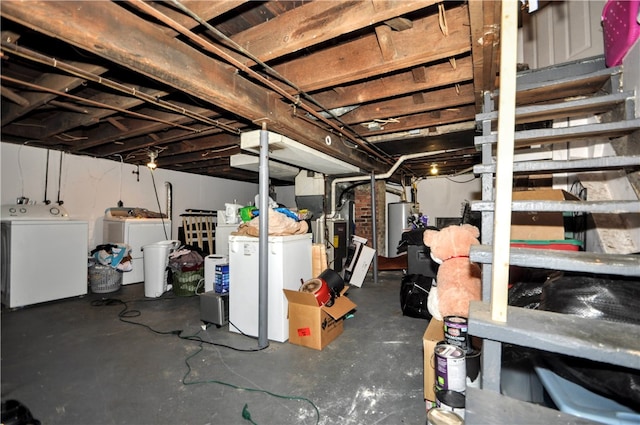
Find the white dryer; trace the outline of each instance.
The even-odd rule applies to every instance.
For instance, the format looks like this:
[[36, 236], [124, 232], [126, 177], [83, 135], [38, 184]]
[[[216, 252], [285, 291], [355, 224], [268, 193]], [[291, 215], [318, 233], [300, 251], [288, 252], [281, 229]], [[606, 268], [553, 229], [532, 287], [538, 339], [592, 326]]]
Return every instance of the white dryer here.
[[144, 281], [144, 267], [142, 247], [157, 242], [171, 239], [171, 220], [164, 218], [148, 218], [137, 215], [130, 215], [130, 212], [143, 210], [139, 208], [110, 208], [106, 210], [103, 223], [103, 243], [124, 243], [129, 245], [131, 249], [132, 263], [132, 271], [123, 273], [123, 279], [122, 284], [125, 285]]
[[2, 205], [1, 210], [1, 298], [4, 305], [10, 308], [21, 307], [38, 303], [83, 295], [87, 293], [88, 222], [70, 219], [66, 210], [62, 206], [41, 204], [31, 205], [20, 204], [16, 205]]

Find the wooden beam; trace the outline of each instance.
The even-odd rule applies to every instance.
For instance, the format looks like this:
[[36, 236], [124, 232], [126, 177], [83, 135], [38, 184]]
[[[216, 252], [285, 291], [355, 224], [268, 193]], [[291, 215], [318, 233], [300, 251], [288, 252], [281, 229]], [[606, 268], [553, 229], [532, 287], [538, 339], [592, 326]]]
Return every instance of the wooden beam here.
[[397, 17], [383, 22], [395, 31], [403, 31], [409, 29], [413, 27], [413, 22], [409, 19], [403, 18], [401, 17]]
[[380, 165], [363, 152], [353, 150], [342, 144], [325, 145], [324, 141], [329, 132], [292, 114], [291, 106], [273, 98], [269, 91], [238, 74], [235, 69], [213, 59], [176, 39], [169, 37], [155, 25], [145, 21], [113, 2], [63, 2], [33, 1], [27, 2], [5, 1], [0, 12], [2, 16], [91, 52], [210, 103], [232, 112], [252, 122], [261, 119], [269, 119], [270, 129], [333, 156], [367, 169], [380, 169]]
[[396, 50], [393, 43], [393, 39], [391, 35], [392, 29], [385, 25], [378, 25], [375, 29], [376, 36], [380, 50], [383, 60], [388, 61], [393, 61], [396, 57]]
[[129, 130], [129, 128], [119, 122], [119, 121], [112, 117], [108, 117], [107, 119], [106, 117], [106, 121], [117, 129], [123, 132], [125, 132]]
[[508, 285], [509, 271], [511, 211], [512, 194], [514, 143], [516, 79], [517, 27], [519, 2], [515, 0], [506, 0], [503, 5], [501, 13], [501, 40], [500, 69], [501, 81], [499, 107], [497, 152], [496, 156], [495, 201], [493, 244], [493, 261], [491, 285], [491, 319], [500, 322], [507, 322]]
[[469, 10], [471, 30], [471, 43], [473, 59], [474, 81], [476, 100], [476, 107], [478, 112], [482, 111], [483, 93], [487, 91], [491, 92], [496, 89], [496, 81], [499, 47], [499, 23], [500, 17], [501, 1], [493, 0], [486, 0], [482, 1], [469, 1]]
[[217, 157], [208, 150], [197, 151], [181, 154], [174, 153], [174, 154], [165, 156], [159, 155], [158, 161], [158, 165], [161, 166], [164, 164], [173, 164], [171, 165], [194, 163], [201, 167], [206, 165], [207, 162], [220, 160], [221, 159], [225, 160], [228, 165], [228, 156], [242, 152], [239, 146], [235, 146], [227, 152], [222, 156]]
[[[437, 115], [432, 111], [425, 112], [403, 117], [396, 122], [392, 122], [384, 124], [382, 129], [371, 131], [364, 130], [359, 133], [368, 138], [372, 136], [406, 131], [461, 122], [470, 122], [475, 120], [475, 105], [467, 105], [467, 106], [453, 107], [437, 111]], [[471, 139], [470, 143], [474, 143]]]
[[[1, 121], [3, 127], [9, 123], [58, 97], [52, 93], [27, 92], [22, 96], [31, 104], [27, 107], [16, 105], [8, 105], [3, 110]], [[71, 90], [79, 86], [84, 83], [84, 79], [73, 76], [54, 74], [45, 74], [31, 83], [58, 91]], [[99, 75], [107, 71], [107, 69], [99, 65], [83, 63], [72, 63], [73, 65], [88, 72], [94, 73]], [[4, 17], [4, 11], [5, 7], [10, 7], [9, 2], [3, 2], [0, 11]]]
[[[144, 149], [157, 144], [167, 145], [200, 137], [205, 137], [220, 133], [222, 131], [217, 128], [208, 128], [201, 124], [192, 126], [197, 129], [197, 132], [189, 132], [185, 130], [176, 128], [168, 129], [160, 127], [156, 129], [156, 123], [146, 123], [155, 127], [144, 127], [144, 131], [140, 131], [140, 126], [136, 125], [135, 130], [131, 130], [122, 136], [123, 144], [117, 145], [103, 140], [102, 143], [90, 149], [84, 148], [94, 154], [100, 156], [106, 156], [129, 151]], [[146, 131], [150, 132], [155, 130], [161, 132], [163, 137], [157, 143], [150, 140], [146, 137]], [[225, 133], [229, 137], [237, 141], [238, 136]], [[180, 119], [185, 119], [185, 117], [180, 117]]]
[[469, 19], [467, 6], [463, 5], [447, 11], [449, 30], [449, 36], [445, 37], [440, 31], [433, 31], [439, 26], [437, 13], [415, 21], [414, 27], [406, 31], [390, 33], [394, 45], [397, 50], [396, 59], [392, 62], [386, 61], [380, 52], [377, 37], [373, 34], [367, 35], [347, 43], [330, 47], [274, 67], [274, 69], [286, 78], [294, 82], [304, 91], [311, 92], [356, 81], [437, 61], [469, 52]]
[[[458, 67], [454, 70], [448, 62], [440, 63], [429, 66], [420, 66], [409, 71], [386, 76], [369, 81], [337, 87], [331, 90], [314, 93], [312, 97], [328, 109], [344, 106], [366, 103], [419, 91], [425, 91], [436, 88], [472, 80], [473, 74], [471, 56], [461, 58], [457, 61]], [[338, 90], [340, 95], [336, 96], [334, 90]]]
[[[54, 135], [74, 128], [96, 124], [102, 120], [118, 113], [116, 110], [107, 108], [93, 108], [87, 107], [89, 113], [85, 116], [74, 114], [65, 114], [61, 113], [44, 121], [45, 129], [43, 132], [43, 137], [48, 138]], [[144, 103], [144, 101], [138, 98], [125, 96], [111, 93], [100, 93], [89, 100], [107, 105], [111, 105], [121, 109], [131, 109]], [[147, 88], [137, 87], [138, 91], [151, 95], [157, 98], [163, 98], [168, 93], [157, 90], [149, 91]]]
[[[353, 32], [417, 10], [427, 8], [441, 0], [405, 0], [401, 1], [320, 1], [308, 3], [284, 14], [233, 36], [232, 40], [250, 51], [253, 55], [266, 62], [313, 46]], [[247, 60], [248, 65], [253, 63]]]
[[30, 104], [29, 100], [19, 95], [14, 91], [4, 86], [0, 86], [0, 96], [4, 97], [17, 105], [24, 107], [28, 107]]
[[[238, 7], [246, 3], [249, 0], [223, 0], [210, 1], [194, 0], [181, 0], [180, 3], [194, 13], [204, 21], [209, 21]], [[154, 7], [171, 17], [177, 22], [186, 27], [192, 29], [200, 25], [197, 21], [170, 5], [166, 5], [161, 2], [155, 2]], [[178, 34], [169, 29], [171, 37]]]
[[413, 113], [417, 113], [469, 104], [474, 102], [473, 84], [465, 84], [460, 87], [459, 94], [454, 87], [431, 91], [427, 92], [423, 92], [426, 102], [419, 104], [413, 102], [413, 95], [405, 96], [362, 106], [342, 116], [341, 119], [345, 122], [351, 124], [365, 122], [375, 119], [383, 119], [399, 117]]

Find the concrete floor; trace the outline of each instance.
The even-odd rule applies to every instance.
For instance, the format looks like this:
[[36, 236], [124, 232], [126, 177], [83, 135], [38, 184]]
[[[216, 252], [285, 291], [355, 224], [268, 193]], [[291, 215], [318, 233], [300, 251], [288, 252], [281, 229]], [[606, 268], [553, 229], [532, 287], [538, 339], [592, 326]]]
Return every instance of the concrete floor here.
[[[321, 351], [285, 343], [272, 342], [263, 351], [243, 352], [257, 347], [257, 340], [228, 331], [228, 327], [201, 329], [198, 297], [175, 297], [170, 292], [158, 299], [145, 299], [143, 284], [128, 285], [111, 294], [95, 294], [2, 312], [1, 400], [16, 399], [24, 403], [43, 424], [251, 424], [243, 416], [244, 405], [255, 424], [368, 424], [425, 424], [426, 416], [423, 394], [423, 368], [422, 337], [428, 321], [403, 316], [400, 308], [399, 290], [402, 273], [398, 271], [380, 271], [376, 285], [370, 273], [362, 288], [352, 287], [348, 295], [358, 306], [354, 317], [345, 321], [343, 334]], [[155, 330], [165, 332], [180, 330], [183, 337], [195, 335], [216, 345], [182, 339], [173, 334], [157, 334], [146, 328], [121, 321], [119, 316], [125, 308], [140, 312], [128, 314], [123, 319], [147, 325]], [[106, 297], [119, 300], [111, 303], [99, 302]]]

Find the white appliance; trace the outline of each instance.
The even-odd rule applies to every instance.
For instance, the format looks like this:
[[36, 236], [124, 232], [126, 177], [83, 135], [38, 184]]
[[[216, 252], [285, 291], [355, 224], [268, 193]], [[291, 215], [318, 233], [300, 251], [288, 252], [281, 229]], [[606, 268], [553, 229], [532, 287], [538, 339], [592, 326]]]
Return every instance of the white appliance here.
[[388, 257], [396, 257], [400, 255], [397, 251], [397, 248], [402, 239], [402, 233], [411, 229], [408, 220], [412, 213], [415, 207], [415, 204], [408, 202], [398, 202], [396, 203], [389, 203], [387, 207], [387, 243]]
[[222, 224], [217, 224], [215, 231], [215, 251], [216, 255], [221, 255], [226, 256], [229, 252], [229, 237], [231, 233], [237, 231], [239, 224], [234, 224], [224, 223]]
[[[267, 336], [270, 341], [285, 342], [289, 337], [288, 304], [282, 289], [299, 290], [302, 282], [312, 278], [312, 260], [311, 255], [312, 235], [308, 233], [303, 235], [283, 236], [270, 236], [268, 242], [268, 317]], [[229, 330], [234, 332], [258, 337], [259, 320], [259, 238], [244, 236], [230, 236], [229, 241]]]
[[171, 236], [171, 220], [159, 218], [140, 218], [127, 216], [115, 215], [111, 213], [111, 209], [106, 210], [103, 223], [103, 243], [124, 243], [129, 245], [131, 249], [132, 263], [132, 271], [123, 273], [123, 279], [122, 284], [125, 285], [144, 281], [144, 267], [142, 246], [149, 245], [161, 241], [169, 240]]
[[2, 303], [9, 308], [14, 308], [87, 294], [88, 246], [88, 222], [70, 219], [67, 212], [62, 206], [41, 204], [31, 205], [3, 205], [1, 211], [1, 293]]

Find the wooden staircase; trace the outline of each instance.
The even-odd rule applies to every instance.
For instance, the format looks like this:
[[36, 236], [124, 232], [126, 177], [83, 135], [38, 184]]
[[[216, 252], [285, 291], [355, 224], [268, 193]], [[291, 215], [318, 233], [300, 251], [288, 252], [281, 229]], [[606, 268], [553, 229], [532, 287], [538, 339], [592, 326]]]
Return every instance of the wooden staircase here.
[[[477, 115], [476, 121], [483, 134], [475, 138], [475, 145], [482, 153], [483, 163], [473, 169], [482, 179], [482, 201], [472, 203], [471, 209], [482, 213], [482, 245], [472, 248], [470, 260], [483, 264], [483, 301], [471, 303], [469, 317], [469, 333], [483, 339], [483, 371], [482, 390], [467, 389], [465, 424], [507, 424], [594, 423], [589, 420], [501, 395], [501, 349], [503, 343], [603, 362], [640, 370], [640, 326], [579, 317], [572, 315], [507, 306], [507, 322], [492, 321], [491, 308], [493, 215], [495, 208], [495, 153], [497, 137], [495, 130], [498, 113], [493, 106], [500, 93], [487, 93], [483, 113]], [[516, 78], [516, 101], [515, 114], [516, 130], [514, 140], [516, 162], [519, 154], [535, 148], [539, 150], [557, 143], [573, 144], [579, 142], [627, 137], [640, 132], [640, 120], [634, 116], [635, 100], [634, 93], [621, 91], [622, 68], [605, 68], [603, 58], [598, 57], [585, 60], [519, 73]], [[636, 277], [640, 286], [640, 255], [622, 253], [553, 251], [541, 249], [511, 248], [508, 264], [522, 267]], [[513, 163], [513, 175], [589, 172], [600, 170], [619, 170], [623, 173], [640, 168], [640, 155], [628, 155], [568, 160], [527, 160]], [[640, 213], [639, 200], [551, 201], [512, 201], [512, 211], [561, 212], [567, 214], [604, 214], [613, 216]], [[573, 119], [596, 115], [601, 121], [560, 128], [540, 128], [528, 129], [526, 124]]]

